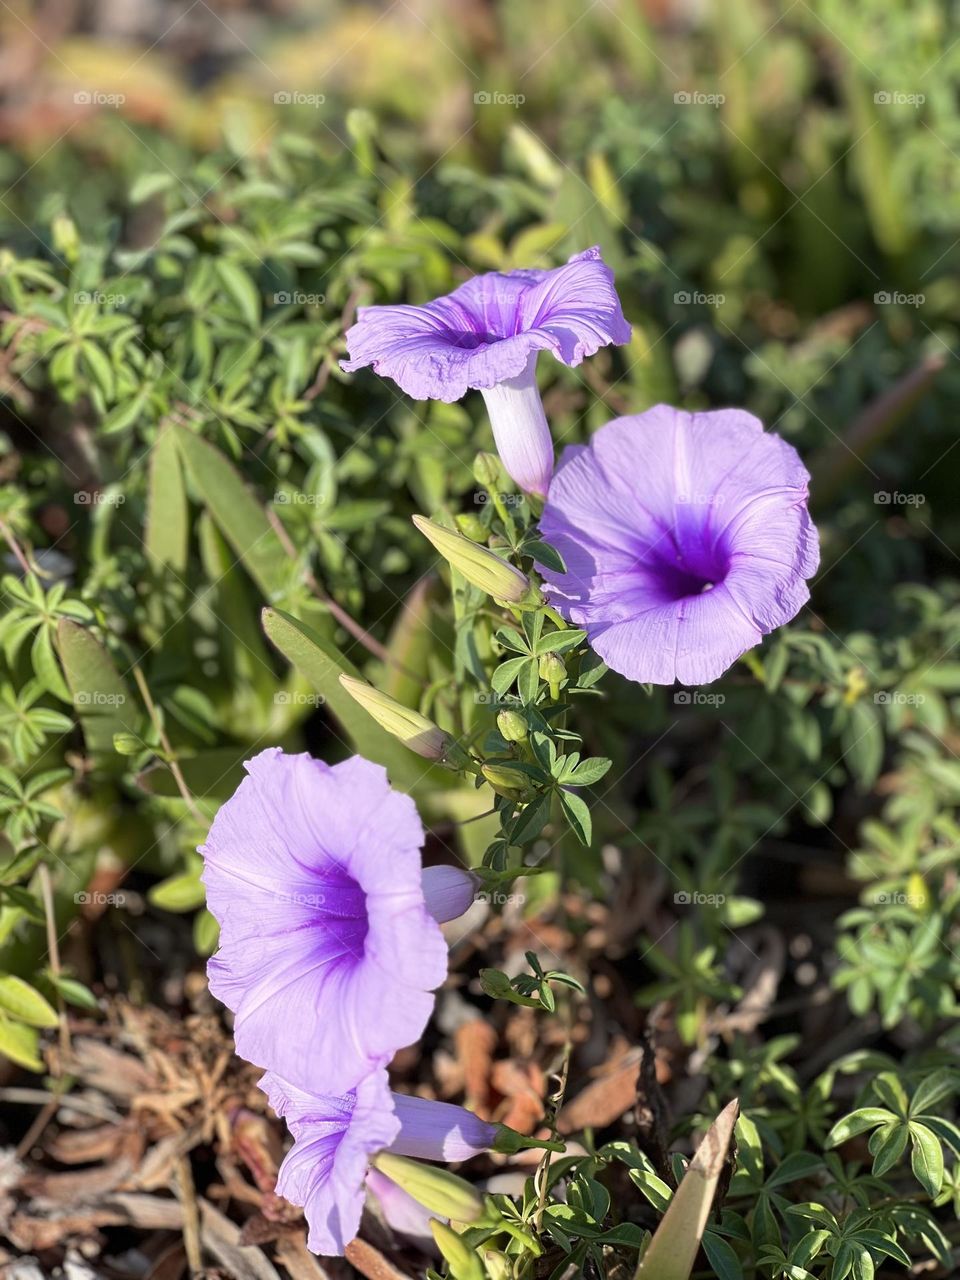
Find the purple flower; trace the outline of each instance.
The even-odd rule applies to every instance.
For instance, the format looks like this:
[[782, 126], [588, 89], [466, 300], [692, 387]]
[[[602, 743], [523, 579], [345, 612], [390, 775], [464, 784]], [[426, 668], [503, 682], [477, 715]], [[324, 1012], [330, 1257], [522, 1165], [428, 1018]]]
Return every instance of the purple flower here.
[[295, 1141], [280, 1167], [276, 1192], [292, 1203], [304, 1208], [309, 1230], [308, 1247], [314, 1252], [326, 1256], [341, 1255], [359, 1230], [364, 1198], [364, 1182], [372, 1156], [390, 1145], [400, 1131], [400, 1122], [394, 1113], [386, 1075], [382, 1069], [374, 1071], [344, 1096], [315, 1095], [295, 1088], [271, 1071], [259, 1082], [274, 1111], [285, 1118]]
[[535, 371], [538, 352], [546, 350], [571, 367], [609, 343], [628, 343], [631, 334], [614, 286], [612, 273], [603, 261], [597, 246], [572, 257], [565, 266], [551, 270], [525, 270], [477, 275], [448, 295], [421, 306], [402, 305], [361, 307], [357, 322], [345, 333], [350, 359], [341, 363], [347, 372], [371, 365], [376, 373], [391, 378], [414, 399], [460, 400], [469, 389], [481, 389], [487, 406], [498, 450], [509, 475], [525, 490], [544, 497], [553, 469], [553, 446], [536, 383]]
[[322, 1069], [325, 1092], [341, 1094], [420, 1036], [434, 1005], [433, 992], [447, 976], [447, 949], [438, 922], [463, 912], [472, 900], [476, 883], [469, 873], [446, 867], [421, 869], [423, 829], [412, 799], [391, 789], [383, 768], [357, 756], [331, 767], [305, 754], [287, 755], [273, 747], [246, 763], [249, 775], [219, 811], [203, 848], [208, 907], [221, 924], [220, 949], [207, 965], [211, 992], [234, 1012], [237, 1051], [249, 1061], [275, 1071], [295, 1085], [309, 1084]]
[[309, 1227], [308, 1248], [322, 1255], [339, 1255], [358, 1231], [371, 1160], [380, 1152], [443, 1161], [467, 1159], [491, 1148], [497, 1136], [498, 1126], [485, 1123], [461, 1107], [390, 1093], [385, 1070], [379, 1069], [342, 1097], [325, 1096], [296, 1088], [269, 1071], [259, 1083], [277, 1114], [284, 1117], [295, 1141], [280, 1168], [276, 1192], [291, 1202], [304, 1207]]
[[592, 647], [610, 667], [636, 681], [662, 684], [711, 682], [770, 631], [792, 619], [809, 597], [806, 582], [820, 563], [817, 533], [806, 508], [809, 476], [795, 450], [746, 411], [730, 410], [691, 414], [661, 404], [640, 415], [614, 420], [597, 431], [588, 445], [567, 448], [553, 480], [540, 524], [543, 537], [565, 557], [568, 574], [542, 569], [550, 599], [564, 616], [587, 631]]

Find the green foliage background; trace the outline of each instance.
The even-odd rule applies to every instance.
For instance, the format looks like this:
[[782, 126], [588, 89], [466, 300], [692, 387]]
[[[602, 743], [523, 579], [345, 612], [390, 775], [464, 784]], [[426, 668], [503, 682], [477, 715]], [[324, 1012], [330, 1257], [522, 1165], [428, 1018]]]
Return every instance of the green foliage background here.
[[[232, 64], [206, 88], [188, 92], [157, 53], [132, 72], [128, 56], [66, 45], [46, 72], [50, 89], [126, 95], [125, 105], [81, 108], [63, 138], [25, 136], [0, 155], [0, 531], [7, 547], [2, 646], [0, 805], [5, 815], [0, 924], [0, 1051], [33, 1069], [58, 996], [84, 1005], [96, 974], [50, 973], [44, 929], [44, 866], [61, 932], [94, 895], [134, 874], [156, 908], [186, 913], [201, 954], [216, 946], [194, 851], [249, 755], [269, 743], [334, 755], [356, 748], [391, 765], [441, 835], [477, 865], [496, 828], [452, 825], [489, 807], [489, 796], [428, 771], [349, 703], [335, 675], [353, 668], [462, 737], [489, 732], [496, 643], [480, 617], [451, 614], [437, 559], [409, 522], [412, 512], [491, 515], [470, 468], [491, 437], [477, 396], [456, 405], [410, 403], [387, 381], [339, 372], [344, 328], [364, 301], [428, 300], [475, 271], [555, 264], [596, 242], [613, 268], [635, 339], [577, 369], [542, 364], [544, 398], [558, 444], [578, 442], [609, 417], [665, 400], [692, 408], [739, 403], [789, 439], [809, 462], [824, 560], [809, 609], [708, 691], [645, 690], [611, 677], [577, 708], [577, 732], [614, 767], [590, 792], [591, 848], [561, 840], [558, 868], [586, 895], [608, 892], [600, 851], [607, 841], [666, 876], [667, 901], [681, 897], [672, 939], [638, 938], [642, 1004], [671, 999], [682, 1039], [694, 1044], [733, 989], [724, 962], [733, 932], [763, 915], [765, 894], [791, 859], [845, 868], [863, 895], [816, 934], [827, 973], [865, 1029], [854, 1058], [837, 1058], [800, 1087], [796, 1044], [783, 1036], [716, 1055], [695, 1124], [740, 1091], [746, 1113], [729, 1209], [709, 1255], [717, 1275], [866, 1276], [903, 1245], [950, 1260], [957, 1172], [950, 1103], [956, 1084], [958, 760], [957, 422], [960, 183], [955, 5], [862, 0], [716, 6], [697, 23], [655, 23], [633, 4], [502, 4], [374, 18], [346, 6], [321, 30], [263, 32], [264, 56]], [[882, 1110], [873, 1177], [826, 1153], [829, 1128], [857, 1102]], [[619, 1160], [658, 1210], [666, 1191], [636, 1150], [597, 1153], [584, 1179]], [[398, 657], [413, 681], [373, 658], [345, 616]], [[835, 1084], [860, 1071], [881, 1073], [853, 1099]], [[558, 879], [542, 875], [530, 904], [548, 902]], [[136, 954], [118, 976], [122, 988], [139, 979]], [[322, 94], [320, 105], [273, 100]]]

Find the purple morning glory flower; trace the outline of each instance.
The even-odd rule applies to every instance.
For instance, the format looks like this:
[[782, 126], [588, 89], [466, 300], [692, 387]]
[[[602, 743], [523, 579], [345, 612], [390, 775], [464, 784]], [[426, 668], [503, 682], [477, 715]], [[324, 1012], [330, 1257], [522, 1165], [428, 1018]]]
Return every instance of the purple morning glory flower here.
[[296, 1088], [271, 1071], [259, 1082], [275, 1112], [284, 1117], [295, 1141], [280, 1168], [276, 1192], [291, 1202], [304, 1207], [309, 1227], [308, 1248], [321, 1255], [340, 1255], [358, 1231], [371, 1159], [380, 1151], [438, 1161], [465, 1160], [492, 1148], [499, 1129], [458, 1106], [390, 1093], [385, 1070], [378, 1069], [342, 1097], [327, 1096]]
[[272, 1072], [259, 1082], [274, 1111], [285, 1118], [295, 1141], [280, 1167], [276, 1189], [279, 1195], [304, 1209], [308, 1224], [308, 1248], [324, 1256], [342, 1256], [346, 1246], [358, 1233], [364, 1200], [364, 1182], [372, 1156], [392, 1143], [400, 1131], [400, 1122], [394, 1113], [384, 1070], [374, 1071], [344, 1096], [315, 1095], [295, 1088]]
[[246, 763], [248, 776], [218, 812], [203, 848], [208, 906], [221, 925], [220, 948], [207, 965], [211, 992], [235, 1013], [235, 1038], [239, 1054], [300, 1086], [316, 1080], [322, 1069], [325, 1091], [340, 1095], [420, 1035], [434, 1006], [434, 991], [447, 975], [447, 949], [438, 921], [460, 915], [474, 898], [474, 877], [450, 867], [421, 868], [423, 829], [412, 799], [390, 788], [384, 768], [356, 756], [331, 767], [305, 754], [287, 755], [273, 747]]
[[477, 275], [448, 295], [421, 306], [400, 305], [363, 307], [346, 335], [349, 357], [341, 366], [348, 372], [370, 365], [380, 375], [389, 377], [414, 399], [460, 400], [469, 389], [479, 389], [485, 398], [499, 455], [514, 481], [530, 493], [545, 496], [553, 470], [553, 445], [536, 382], [535, 370], [539, 351], [546, 350], [571, 367], [609, 343], [623, 344], [630, 340], [631, 328], [625, 321], [610, 269], [603, 262], [599, 248], [594, 247], [572, 257], [565, 266], [551, 270], [522, 270]]
[[616, 419], [598, 430], [588, 445], [567, 448], [552, 483], [540, 524], [542, 536], [564, 556], [568, 574], [542, 569], [550, 600], [566, 618], [587, 631], [592, 647], [611, 668], [638, 682], [700, 684], [714, 680], [766, 634], [793, 618], [810, 596], [806, 582], [820, 563], [817, 532], [807, 511], [808, 474], [794, 448], [746, 412], [734, 409], [692, 414], [660, 404], [640, 415]]

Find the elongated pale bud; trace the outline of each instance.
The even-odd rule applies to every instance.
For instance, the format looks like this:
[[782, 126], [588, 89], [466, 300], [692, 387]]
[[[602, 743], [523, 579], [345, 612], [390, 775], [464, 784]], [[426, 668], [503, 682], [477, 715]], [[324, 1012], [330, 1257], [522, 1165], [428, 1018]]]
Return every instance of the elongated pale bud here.
[[459, 1280], [486, 1280], [485, 1270], [478, 1255], [455, 1230], [435, 1219], [431, 1219], [430, 1226], [434, 1239], [441, 1254], [450, 1267], [451, 1273]]
[[392, 1097], [395, 1114], [401, 1125], [400, 1131], [388, 1150], [394, 1154], [420, 1159], [459, 1163], [490, 1150], [498, 1138], [501, 1126], [487, 1122], [461, 1106], [413, 1096], [394, 1093]]
[[471, 1184], [442, 1168], [382, 1150], [372, 1159], [373, 1165], [405, 1190], [416, 1200], [432, 1212], [455, 1221], [467, 1223], [475, 1221], [482, 1216], [484, 1208], [482, 1198]]
[[433, 545], [439, 553], [473, 585], [499, 601], [515, 604], [534, 603], [539, 599], [539, 594], [525, 574], [498, 556], [486, 547], [478, 545], [462, 535], [422, 516], [413, 516], [414, 525]]
[[478, 878], [467, 870], [447, 865], [425, 867], [422, 872], [422, 885], [426, 907], [429, 912], [438, 923], [443, 923], [457, 918], [469, 909], [474, 900], [479, 883]]
[[541, 498], [546, 497], [554, 467], [554, 447], [536, 381], [537, 353], [533, 353], [523, 373], [517, 377], [505, 380], [490, 388], [481, 390], [491, 423], [497, 450], [507, 472], [520, 488]]
[[407, 707], [360, 679], [341, 674], [339, 680], [344, 689], [382, 728], [423, 758], [459, 768], [467, 759], [466, 754], [453, 737], [417, 711]]

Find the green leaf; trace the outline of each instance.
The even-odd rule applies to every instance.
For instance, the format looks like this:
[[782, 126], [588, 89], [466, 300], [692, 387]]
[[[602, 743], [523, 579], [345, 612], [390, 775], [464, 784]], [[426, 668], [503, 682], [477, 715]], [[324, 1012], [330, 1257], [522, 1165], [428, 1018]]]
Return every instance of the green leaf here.
[[171, 877], [150, 888], [147, 899], [155, 906], [167, 911], [181, 913], [195, 910], [205, 904], [205, 890], [198, 871], [181, 873]]
[[713, 1231], [708, 1230], [704, 1233], [702, 1244], [704, 1252], [718, 1280], [743, 1280], [744, 1274], [742, 1265], [735, 1251], [728, 1241]]
[[910, 1115], [919, 1115], [949, 1096], [957, 1092], [960, 1082], [956, 1071], [948, 1068], [941, 1068], [925, 1077], [917, 1087], [910, 1102]]
[[0, 1011], [31, 1026], [41, 1028], [50, 1028], [58, 1025], [58, 1015], [46, 999], [23, 979], [11, 974], [1, 974], [0, 979]]
[[167, 428], [159, 433], [151, 452], [145, 538], [145, 548], [149, 559], [155, 568], [167, 565], [181, 575], [186, 571], [188, 552], [188, 512], [179, 452], [173, 429]]
[[208, 910], [204, 909], [197, 913], [194, 919], [193, 934], [194, 944], [200, 956], [205, 957], [212, 955], [217, 948], [219, 936], [219, 926], [214, 916]]
[[263, 508], [249, 490], [232, 464], [218, 451], [198, 436], [180, 427], [172, 429], [187, 470], [216, 523], [267, 600], [272, 600], [282, 595], [291, 575], [291, 563], [275, 530], [270, 523]]
[[608, 758], [596, 757], [581, 761], [563, 780], [566, 784], [581, 786], [593, 785], [607, 774], [613, 762]]
[[558, 793], [562, 807], [571, 828], [584, 846], [589, 846], [592, 838], [592, 820], [589, 808], [584, 800], [573, 792], [560, 788]]
[[557, 550], [541, 540], [526, 542], [522, 549], [524, 555], [529, 556], [537, 563], [558, 573], [565, 574], [567, 570], [565, 562]]
[[522, 845], [532, 840], [538, 836], [549, 819], [551, 804], [551, 795], [548, 793], [526, 805], [515, 821], [510, 831], [509, 841], [513, 845]]
[[113, 750], [114, 734], [137, 733], [138, 715], [126, 684], [118, 672], [111, 657], [90, 630], [68, 619], [61, 619], [58, 625], [58, 647], [75, 709], [80, 720], [87, 749], [101, 767], [118, 771], [123, 768], [123, 758]]
[[65, 702], [70, 702], [70, 692], [65, 682], [55, 655], [50, 628], [44, 625], [37, 632], [31, 650], [31, 659], [34, 671], [41, 686], [46, 690]]
[[881, 1176], [897, 1165], [902, 1158], [908, 1144], [909, 1132], [908, 1127], [905, 1123], [895, 1122], [878, 1130], [870, 1137], [869, 1148], [874, 1158], [872, 1171], [875, 1176]]
[[99, 1007], [96, 997], [86, 986], [75, 979], [64, 975], [55, 975], [47, 970], [46, 976], [65, 1001], [77, 1007], [96, 1011]]
[[248, 326], [253, 329], [260, 327], [261, 301], [257, 288], [247, 272], [235, 262], [226, 258], [217, 258], [216, 263], [217, 270], [225, 287], [238, 306]]
[[837, 1146], [862, 1133], [877, 1126], [893, 1122], [897, 1117], [889, 1110], [873, 1107], [865, 1107], [851, 1113], [836, 1123], [830, 1131], [824, 1143], [826, 1150]]
[[269, 639], [324, 699], [326, 707], [337, 719], [347, 734], [356, 751], [386, 768], [392, 784], [402, 791], [442, 789], [455, 785], [454, 775], [415, 756], [376, 723], [338, 682], [341, 673], [357, 678], [361, 675], [334, 647], [305, 624], [278, 610], [266, 608], [262, 614], [263, 627]]
[[37, 1030], [0, 1014], [0, 1054], [17, 1064], [33, 1071], [42, 1072], [44, 1067], [39, 1055], [39, 1035]]
[[869, 790], [878, 777], [882, 765], [884, 752], [884, 737], [881, 720], [874, 705], [860, 701], [854, 704], [844, 725], [841, 734], [844, 758], [861, 791]]
[[536, 652], [538, 656], [547, 652], [561, 653], [576, 647], [586, 641], [586, 631], [570, 629], [562, 631], [555, 631], [537, 641]]
[[924, 1125], [912, 1120], [909, 1125], [910, 1138], [912, 1145], [911, 1166], [915, 1176], [929, 1196], [934, 1197], [939, 1194], [943, 1182], [944, 1168], [943, 1154], [939, 1139]]

